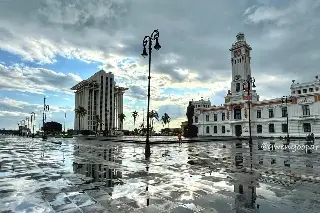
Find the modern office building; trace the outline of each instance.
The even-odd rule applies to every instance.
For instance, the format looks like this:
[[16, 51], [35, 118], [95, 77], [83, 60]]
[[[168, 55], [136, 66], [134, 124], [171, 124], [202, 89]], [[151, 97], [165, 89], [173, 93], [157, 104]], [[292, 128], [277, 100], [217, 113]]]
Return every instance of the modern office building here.
[[[102, 121], [98, 127], [98, 130], [111, 130], [115, 129], [119, 130], [123, 130], [123, 124], [119, 118], [119, 114], [123, 114], [123, 94], [129, 88], [120, 87], [116, 86], [114, 79], [114, 75], [110, 72], [106, 72], [103, 70], [101, 70], [92, 76], [87, 79], [82, 81], [70, 89], [75, 91], [75, 109], [79, 108], [80, 106], [85, 108], [87, 113], [83, 117], [80, 116], [80, 120], [81, 130], [89, 130], [96, 131], [96, 116], [98, 116]], [[79, 118], [77, 114], [75, 114], [74, 127], [75, 130], [79, 130]]]
[[[290, 136], [300, 137], [304, 137], [312, 132], [316, 137], [320, 137], [320, 82], [317, 75], [312, 82], [302, 83], [298, 83], [293, 80], [289, 91], [279, 91], [279, 98], [267, 100], [259, 100], [259, 96], [254, 88], [250, 87], [250, 99], [248, 96], [248, 88], [244, 83], [248, 75], [251, 75], [251, 57], [250, 53], [252, 49], [247, 43], [243, 33], [239, 33], [236, 37], [236, 41], [232, 45], [230, 50], [231, 54], [232, 75], [231, 90], [229, 90], [225, 98], [225, 103], [218, 106], [208, 106], [208, 101], [202, 99], [193, 103], [195, 107], [194, 123], [198, 128], [198, 136], [249, 136], [249, 100], [251, 100], [251, 121], [252, 135], [256, 136], [273, 137], [286, 136], [288, 130]], [[288, 96], [287, 101], [282, 101], [283, 96]], [[288, 115], [289, 124], [287, 127], [287, 116]]]

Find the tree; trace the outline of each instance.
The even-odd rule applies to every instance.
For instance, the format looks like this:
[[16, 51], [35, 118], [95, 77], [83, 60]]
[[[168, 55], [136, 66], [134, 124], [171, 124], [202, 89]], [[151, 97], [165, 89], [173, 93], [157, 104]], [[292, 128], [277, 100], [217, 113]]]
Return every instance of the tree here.
[[161, 119], [163, 126], [164, 127], [167, 123], [168, 125], [168, 127], [169, 129], [170, 117], [167, 113], [163, 113], [165, 114], [161, 117]]
[[125, 121], [126, 115], [124, 113], [120, 113], [118, 116], [120, 120], [121, 124], [123, 124], [124, 119]]
[[134, 120], [134, 129], [135, 127], [136, 118], [138, 117], [138, 112], [135, 110], [136, 111], [132, 112], [132, 116]]
[[75, 112], [78, 117], [79, 125], [79, 132], [81, 129], [81, 118], [83, 118], [87, 113], [87, 111], [84, 107], [80, 106], [76, 109], [75, 108]]
[[149, 113], [150, 122], [149, 126], [150, 125], [152, 131], [153, 129], [154, 122], [155, 120], [159, 121], [159, 117], [158, 113], [154, 110], [151, 110]]
[[96, 131], [96, 137], [98, 134], [98, 128], [102, 123], [103, 125], [103, 120], [102, 119], [99, 115], [95, 115], [95, 119]]

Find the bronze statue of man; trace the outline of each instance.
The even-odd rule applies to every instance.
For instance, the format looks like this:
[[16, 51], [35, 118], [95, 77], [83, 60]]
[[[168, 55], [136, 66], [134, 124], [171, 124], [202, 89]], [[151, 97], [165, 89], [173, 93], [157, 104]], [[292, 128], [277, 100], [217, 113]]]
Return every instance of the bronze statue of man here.
[[188, 125], [189, 127], [192, 126], [193, 122], [194, 111], [195, 107], [193, 106], [191, 101], [189, 101], [189, 104], [187, 108], [187, 112], [186, 114], [188, 121]]

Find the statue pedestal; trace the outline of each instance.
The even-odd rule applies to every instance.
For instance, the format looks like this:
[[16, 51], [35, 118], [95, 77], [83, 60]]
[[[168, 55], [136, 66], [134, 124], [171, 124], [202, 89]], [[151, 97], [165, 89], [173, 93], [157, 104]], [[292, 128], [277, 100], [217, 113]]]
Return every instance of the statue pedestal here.
[[192, 125], [190, 126], [186, 126], [184, 130], [184, 135], [182, 136], [189, 138], [193, 137], [197, 137], [198, 132], [198, 128], [196, 126]]

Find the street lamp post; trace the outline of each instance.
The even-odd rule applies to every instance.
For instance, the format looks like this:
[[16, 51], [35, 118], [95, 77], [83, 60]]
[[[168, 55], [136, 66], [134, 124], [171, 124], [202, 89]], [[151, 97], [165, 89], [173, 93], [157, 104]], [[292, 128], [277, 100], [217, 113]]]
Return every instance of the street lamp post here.
[[27, 137], [29, 137], [29, 117], [25, 117], [27, 118], [25, 119], [27, 122]]
[[[248, 111], [249, 129], [249, 144], [251, 160], [252, 161], [252, 145], [253, 147], [252, 139], [251, 122], [251, 104], [252, 100], [251, 93], [251, 88], [255, 88], [255, 79], [249, 75], [248, 74], [247, 79], [243, 80], [243, 90], [247, 90], [248, 98]], [[252, 167], [252, 163], [251, 164], [251, 169]]]
[[33, 123], [35, 120], [35, 114], [33, 111], [31, 114], [31, 118], [32, 132], [32, 137], [34, 137], [34, 127]]
[[17, 122], [18, 126], [18, 133], [20, 136], [20, 122]]
[[46, 139], [45, 130], [45, 125], [46, 115], [45, 113], [49, 111], [49, 105], [46, 105], [46, 97], [44, 97], [44, 103], [43, 108], [44, 106], [43, 111], [43, 131], [42, 138], [45, 139]]
[[283, 96], [282, 99], [282, 104], [284, 104], [285, 102], [286, 108], [286, 120], [287, 132], [287, 136], [286, 140], [287, 142], [287, 146], [290, 142], [289, 133], [289, 124], [288, 109], [288, 98], [290, 97], [286, 96]]
[[[151, 68], [152, 47], [152, 41], [154, 41], [156, 42], [154, 48], [154, 49], [159, 50], [161, 47], [159, 43], [159, 32], [158, 30], [154, 30], [150, 36], [145, 36], [143, 40], [143, 52], [141, 55], [144, 57], [149, 56], [149, 61], [148, 80], [148, 86], [147, 105], [147, 133], [146, 137], [145, 156], [147, 158], [149, 158], [151, 154], [150, 147], [150, 143], [149, 139], [150, 129], [149, 123], [150, 117], [149, 110], [150, 112], [150, 92]], [[147, 52], [147, 47], [149, 52], [148, 54]]]

